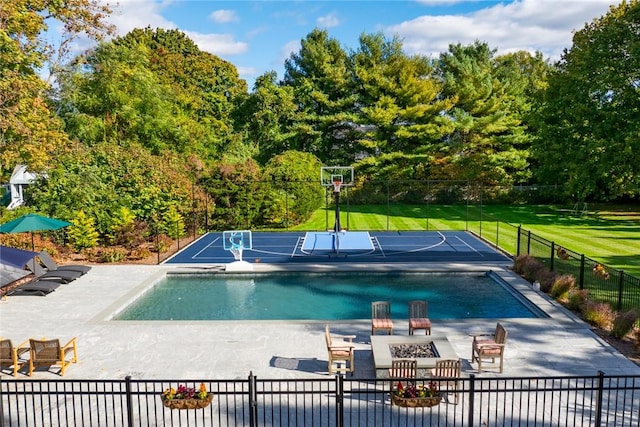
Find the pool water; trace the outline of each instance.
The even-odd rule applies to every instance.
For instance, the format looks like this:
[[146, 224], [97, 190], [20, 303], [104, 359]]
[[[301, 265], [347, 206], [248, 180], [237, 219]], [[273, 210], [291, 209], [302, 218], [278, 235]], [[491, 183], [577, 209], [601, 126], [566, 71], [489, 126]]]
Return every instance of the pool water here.
[[529, 318], [540, 317], [536, 309], [521, 296], [517, 296], [504, 285], [484, 274], [382, 273], [278, 273], [270, 274], [206, 275], [181, 274], [167, 276], [116, 316], [115, 320], [334, 320], [371, 319], [371, 302], [381, 300], [390, 301], [393, 319], [407, 319], [407, 303], [411, 300], [427, 300], [430, 319], [499, 318]]

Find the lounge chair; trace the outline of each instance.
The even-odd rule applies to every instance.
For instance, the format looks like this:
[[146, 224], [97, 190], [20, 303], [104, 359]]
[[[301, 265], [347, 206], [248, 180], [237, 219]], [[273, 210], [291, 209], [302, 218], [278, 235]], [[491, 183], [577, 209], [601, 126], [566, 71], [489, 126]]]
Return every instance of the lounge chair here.
[[436, 361], [436, 366], [429, 371], [432, 378], [440, 380], [447, 380], [445, 381], [439, 381], [439, 385], [441, 388], [443, 384], [447, 386], [447, 393], [452, 385], [454, 391], [454, 403], [458, 405], [458, 398], [459, 380], [461, 376], [461, 361], [458, 359], [444, 359]]
[[56, 290], [61, 284], [59, 281], [46, 280], [42, 279], [35, 279], [13, 289], [6, 294], [9, 295], [31, 295], [44, 296]]
[[[340, 335], [330, 334], [329, 325], [325, 325], [325, 337], [329, 359], [328, 364], [328, 371], [329, 375], [336, 373], [343, 373], [350, 372], [353, 376], [354, 368], [354, 345], [352, 341], [355, 337], [354, 335]], [[339, 362], [344, 362], [344, 367], [339, 366]]]
[[30, 349], [29, 372], [30, 377], [37, 366], [44, 365], [50, 366], [55, 365], [61, 365], [60, 375], [63, 376], [66, 369], [71, 363], [77, 363], [77, 352], [76, 339], [75, 337], [62, 347], [59, 339], [30, 339]]
[[29, 341], [25, 341], [14, 347], [10, 339], [0, 338], [0, 366], [4, 365], [8, 365], [9, 367], [13, 367], [13, 376], [17, 375], [18, 370], [22, 368], [28, 361], [22, 358], [23, 355], [29, 353]]
[[414, 330], [419, 330], [424, 329], [427, 336], [431, 334], [431, 323], [428, 317], [428, 305], [427, 301], [411, 301], [408, 303], [409, 319], [409, 335], [413, 335]]
[[[508, 334], [507, 332], [501, 323], [497, 323], [496, 329], [494, 334], [481, 334], [473, 336], [472, 349], [472, 356], [471, 363], [478, 361], [478, 373], [481, 373], [482, 369], [482, 361], [486, 359], [491, 359], [492, 363], [495, 363], [495, 359], [499, 357], [499, 372], [503, 373], [503, 359], [505, 346]], [[483, 339], [478, 339], [478, 337], [488, 337]]]
[[42, 263], [48, 271], [74, 271], [86, 274], [92, 268], [89, 266], [82, 265], [76, 264], [70, 264], [58, 265], [52, 257], [45, 251], [43, 251], [38, 254], [38, 257]]
[[60, 283], [67, 284], [83, 275], [84, 274], [80, 272], [67, 270], [63, 271], [49, 271], [42, 267], [35, 259], [27, 264], [27, 268], [35, 274], [36, 278], [43, 279], [51, 281], [57, 281]]
[[387, 301], [376, 301], [372, 303], [372, 335], [376, 335], [375, 334], [377, 330], [382, 330], [386, 331], [390, 336], [393, 332], [393, 324], [391, 318], [391, 314], [390, 303]]

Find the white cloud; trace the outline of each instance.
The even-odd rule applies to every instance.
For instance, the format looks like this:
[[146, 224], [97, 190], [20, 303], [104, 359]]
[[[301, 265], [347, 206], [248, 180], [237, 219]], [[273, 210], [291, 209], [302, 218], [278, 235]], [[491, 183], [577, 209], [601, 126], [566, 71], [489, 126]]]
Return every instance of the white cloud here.
[[287, 58], [288, 60], [292, 53], [296, 53], [300, 51], [301, 47], [301, 40], [293, 40], [286, 43], [280, 50], [278, 59], [276, 60], [278, 65], [282, 65]]
[[335, 13], [331, 13], [331, 14], [320, 17], [316, 20], [318, 26], [325, 29], [335, 27], [339, 25], [340, 21], [338, 17]]
[[244, 78], [247, 79], [247, 77], [254, 77], [258, 75], [259, 71], [256, 67], [235, 66], [239, 75]]
[[184, 32], [201, 50], [220, 56], [238, 55], [246, 52], [249, 49], [247, 43], [241, 42], [234, 40], [233, 36], [229, 34], [204, 34], [196, 32], [184, 31]]
[[533, 52], [539, 49], [547, 57], [554, 61], [558, 60], [564, 48], [570, 48], [572, 41], [572, 31], [581, 29], [588, 22], [605, 14], [612, 2], [608, 0], [578, 0], [572, 1], [522, 0], [507, 4], [491, 2], [491, 6], [466, 15], [426, 15], [385, 28], [387, 35], [397, 35], [402, 39], [406, 53], [436, 56], [448, 50], [449, 44], [461, 43], [466, 45], [478, 40], [487, 42], [490, 47], [497, 49], [499, 54], [523, 50]]
[[239, 18], [235, 11], [220, 9], [222, 10], [217, 10], [213, 12], [209, 15], [210, 19], [217, 23], [221, 23], [238, 22]]
[[177, 28], [177, 25], [171, 21], [164, 18], [162, 13], [168, 3], [159, 3], [153, 0], [120, 0], [115, 6], [111, 5], [113, 12], [108, 18], [108, 22], [116, 26], [118, 35], [122, 36], [136, 28], [144, 28], [149, 27], [153, 29], [157, 28], [172, 29]]

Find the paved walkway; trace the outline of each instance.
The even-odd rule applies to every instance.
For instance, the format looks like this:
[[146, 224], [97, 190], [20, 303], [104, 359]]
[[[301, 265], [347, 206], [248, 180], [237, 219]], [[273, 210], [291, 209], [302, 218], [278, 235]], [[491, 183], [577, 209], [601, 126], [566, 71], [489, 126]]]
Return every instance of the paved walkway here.
[[[246, 378], [252, 370], [258, 377], [268, 379], [326, 377], [327, 357], [324, 339], [324, 322], [260, 321], [110, 321], [110, 316], [137, 296], [168, 270], [185, 270], [184, 266], [99, 265], [94, 267], [88, 274], [44, 297], [28, 296], [11, 296], [0, 302], [0, 335], [19, 342], [30, 337], [58, 337], [64, 342], [74, 336], [78, 338], [79, 362], [67, 369], [64, 379], [119, 379], [128, 375], [141, 379], [225, 379]], [[434, 265], [353, 265], [350, 269], [382, 270], [392, 268], [406, 270], [484, 270], [491, 268], [553, 317], [546, 319], [503, 319], [509, 334], [506, 351], [504, 376], [594, 375], [600, 370], [608, 374], [640, 374], [640, 368], [594, 334], [587, 325], [513, 275], [503, 266], [440, 264]], [[453, 321], [433, 321], [433, 334], [446, 335], [463, 363], [464, 374], [477, 373], [477, 366], [469, 363], [472, 333], [491, 332], [497, 319]], [[357, 334], [356, 378], [371, 378], [375, 375], [370, 345], [370, 320], [331, 322], [332, 333]], [[345, 265], [277, 265], [255, 264], [257, 271], [301, 269], [345, 270]], [[32, 378], [47, 379], [59, 378], [56, 368], [48, 371], [42, 368]], [[396, 334], [407, 334], [407, 320], [395, 319]], [[483, 372], [481, 377], [490, 377], [498, 374]], [[17, 378], [28, 378], [22, 369]], [[6, 368], [1, 372], [5, 378], [9, 372]]]

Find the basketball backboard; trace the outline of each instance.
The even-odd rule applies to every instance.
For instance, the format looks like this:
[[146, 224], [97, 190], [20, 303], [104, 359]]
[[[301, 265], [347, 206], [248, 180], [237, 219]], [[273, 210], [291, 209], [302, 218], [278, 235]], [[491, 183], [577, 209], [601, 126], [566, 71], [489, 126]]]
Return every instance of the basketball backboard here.
[[325, 167], [321, 167], [321, 185], [325, 187], [333, 187], [338, 182], [340, 187], [350, 187], [354, 185], [354, 170], [352, 166], [329, 166]]
[[252, 238], [250, 230], [232, 230], [228, 231], [223, 231], [223, 246], [224, 250], [230, 251], [234, 250], [243, 249], [252, 249]]

